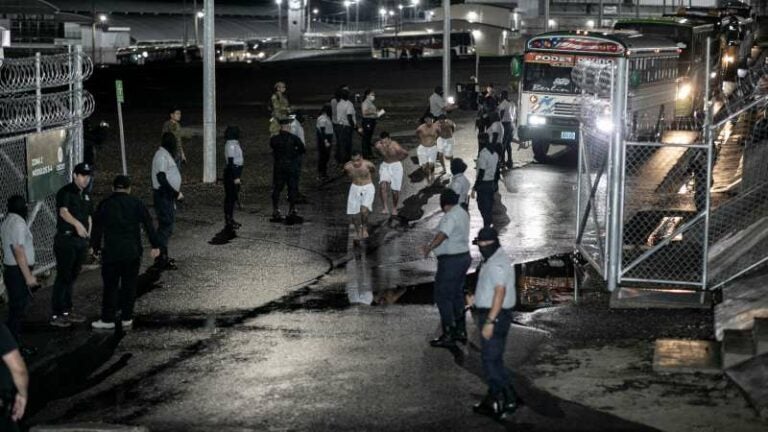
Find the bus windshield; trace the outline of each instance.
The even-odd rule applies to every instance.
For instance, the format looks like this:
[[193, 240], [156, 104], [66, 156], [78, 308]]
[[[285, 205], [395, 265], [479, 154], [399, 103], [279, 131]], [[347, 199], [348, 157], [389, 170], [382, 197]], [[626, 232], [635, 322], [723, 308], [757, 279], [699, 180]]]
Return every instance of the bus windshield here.
[[572, 94], [576, 94], [577, 90], [576, 85], [572, 82], [571, 77], [572, 67], [555, 66], [544, 63], [525, 63], [524, 67], [523, 90], [527, 91]]

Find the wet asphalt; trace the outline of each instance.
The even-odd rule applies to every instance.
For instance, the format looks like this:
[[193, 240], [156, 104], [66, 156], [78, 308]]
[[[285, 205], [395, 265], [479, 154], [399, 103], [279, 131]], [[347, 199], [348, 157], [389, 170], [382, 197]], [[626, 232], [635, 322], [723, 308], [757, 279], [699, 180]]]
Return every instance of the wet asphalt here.
[[[453, 352], [430, 348], [427, 342], [438, 333], [438, 313], [432, 304], [431, 283], [437, 262], [418, 256], [416, 248], [430, 239], [441, 215], [436, 201], [447, 176], [440, 176], [436, 184], [426, 185], [410, 157], [406, 162], [402, 217], [394, 220], [381, 215], [379, 193], [374, 205], [372, 239], [355, 246], [344, 213], [347, 183], [341, 179], [322, 185], [301, 183], [309, 204], [299, 206], [307, 222], [295, 227], [268, 223], [269, 206], [266, 195], [250, 193], [236, 218], [244, 225], [237, 238], [224, 245], [207, 244], [221, 228], [219, 204], [204, 197], [183, 207], [172, 245], [180, 270], [143, 276], [134, 329], [126, 332], [52, 331], [44, 325], [47, 292], [40, 290], [31, 314], [30, 337], [44, 347], [42, 357], [33, 361], [32, 407], [25, 425], [89, 422], [142, 425], [153, 431], [334, 430], [519, 430], [542, 431], [654, 430], [536, 388], [528, 375], [515, 374], [515, 386], [525, 404], [510, 420], [501, 423], [472, 413], [470, 406], [485, 394], [475, 328], [469, 345]], [[506, 174], [498, 196], [495, 218], [505, 248], [517, 264], [571, 251], [575, 228], [575, 168], [573, 158], [565, 155], [550, 165], [533, 164], [530, 149], [515, 149], [516, 168]], [[543, 344], [559, 347], [594, 344], [634, 336], [626, 315], [609, 311], [600, 297], [588, 308], [569, 306], [517, 314], [507, 351], [507, 365], [513, 371], [533, 361]], [[634, 320], [647, 320], [647, 339], [660, 333], [708, 335], [706, 311], [682, 317], [670, 313], [666, 322], [638, 312]], [[99, 283], [97, 271], [84, 273], [76, 302], [89, 317], [98, 316]], [[469, 114], [461, 116], [457, 152], [469, 163], [468, 177], [473, 179], [476, 148]], [[392, 135], [415, 154], [412, 120], [392, 124]], [[472, 235], [480, 228], [481, 220], [474, 201], [471, 205]], [[199, 196], [206, 197], [217, 190], [202, 188]], [[616, 333], [603, 333], [608, 326]]]

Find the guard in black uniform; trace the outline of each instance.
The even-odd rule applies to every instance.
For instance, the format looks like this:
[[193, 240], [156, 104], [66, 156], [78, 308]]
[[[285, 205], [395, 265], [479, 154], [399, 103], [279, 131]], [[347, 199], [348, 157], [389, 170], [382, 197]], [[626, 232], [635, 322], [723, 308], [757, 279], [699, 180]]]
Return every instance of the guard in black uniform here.
[[154, 259], [160, 255], [160, 242], [148, 210], [140, 199], [130, 195], [131, 181], [127, 176], [119, 175], [113, 180], [113, 194], [100, 203], [94, 217], [93, 250], [103, 250], [102, 261], [103, 294], [101, 319], [92, 323], [94, 329], [114, 329], [117, 318], [117, 311], [121, 310], [120, 319], [123, 327], [130, 327], [133, 322], [133, 309], [135, 300], [136, 284], [141, 262], [142, 249], [141, 234], [142, 225], [152, 246], [151, 255]]
[[75, 166], [73, 174], [73, 181], [59, 190], [56, 196], [57, 218], [57, 233], [54, 239], [54, 253], [57, 261], [56, 268], [57, 272], [52, 292], [52, 312], [50, 324], [57, 327], [68, 327], [73, 323], [83, 323], [86, 317], [72, 312], [72, 296], [73, 286], [79, 274], [89, 248], [89, 241], [92, 225], [92, 201], [86, 190], [93, 170], [91, 165], [86, 163], [80, 163]]
[[[282, 119], [280, 123], [281, 128], [278, 134], [270, 138], [270, 146], [273, 151], [274, 164], [273, 173], [273, 189], [272, 193], [273, 213], [270, 222], [284, 222], [289, 225], [303, 222], [303, 218], [297, 215], [295, 207], [298, 196], [298, 185], [300, 173], [300, 160], [305, 151], [305, 147], [299, 138], [290, 132], [292, 119]], [[284, 220], [279, 209], [279, 197], [287, 184], [288, 190], [289, 214]]]

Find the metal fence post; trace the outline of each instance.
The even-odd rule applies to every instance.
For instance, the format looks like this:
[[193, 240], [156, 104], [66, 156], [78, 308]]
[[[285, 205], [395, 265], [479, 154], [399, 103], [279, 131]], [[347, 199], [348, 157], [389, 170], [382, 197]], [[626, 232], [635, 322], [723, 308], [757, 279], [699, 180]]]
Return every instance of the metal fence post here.
[[612, 96], [613, 105], [611, 111], [613, 128], [611, 142], [609, 191], [610, 195], [609, 205], [610, 209], [608, 232], [609, 246], [607, 253], [608, 269], [607, 275], [608, 289], [612, 292], [616, 290], [620, 274], [620, 262], [622, 242], [621, 235], [621, 184], [624, 180], [620, 177], [623, 171], [622, 167], [623, 153], [620, 148], [624, 145], [623, 139], [624, 125], [623, 121], [626, 102], [625, 94], [626, 76], [626, 59], [622, 57], [617, 59], [617, 66], [613, 81]]
[[[711, 200], [710, 200], [712, 180], [714, 134], [712, 129], [713, 117], [711, 100], [711, 86], [710, 82], [711, 78], [711, 45], [712, 41], [710, 37], [706, 38], [705, 92], [705, 99], [704, 103], [705, 111], [704, 139], [706, 144], [707, 160], [707, 170], [706, 183], [707, 187], [705, 195], [703, 243], [702, 252], [702, 277], [701, 281], [703, 290], [707, 290], [708, 270], [709, 236], [710, 222], [710, 210]], [[694, 196], [694, 203], [696, 199]]]
[[82, 127], [83, 105], [83, 79], [82, 75], [83, 61], [83, 55], [82, 46], [78, 45], [75, 48], [74, 65], [75, 69], [73, 89], [74, 93], [73, 97], [74, 101], [74, 117], [72, 123], [79, 121], [80, 123], [74, 130], [74, 144], [71, 155], [72, 163], [70, 165], [70, 170], [74, 168], [74, 164], [81, 162], [83, 159], [83, 132]]
[[36, 128], [37, 132], [41, 132], [42, 126], [42, 94], [41, 71], [41, 55], [39, 52], [35, 54], [35, 92], [36, 96], [35, 109], [35, 114]]

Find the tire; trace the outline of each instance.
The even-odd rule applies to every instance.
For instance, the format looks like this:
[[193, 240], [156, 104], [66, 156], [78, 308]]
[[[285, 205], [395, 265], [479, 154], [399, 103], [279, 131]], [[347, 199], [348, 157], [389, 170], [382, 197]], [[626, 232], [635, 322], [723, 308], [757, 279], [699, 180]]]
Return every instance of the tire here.
[[532, 149], [534, 154], [534, 158], [537, 162], [541, 163], [545, 163], [549, 160], [547, 156], [549, 150], [550, 144], [544, 141], [532, 141]]

